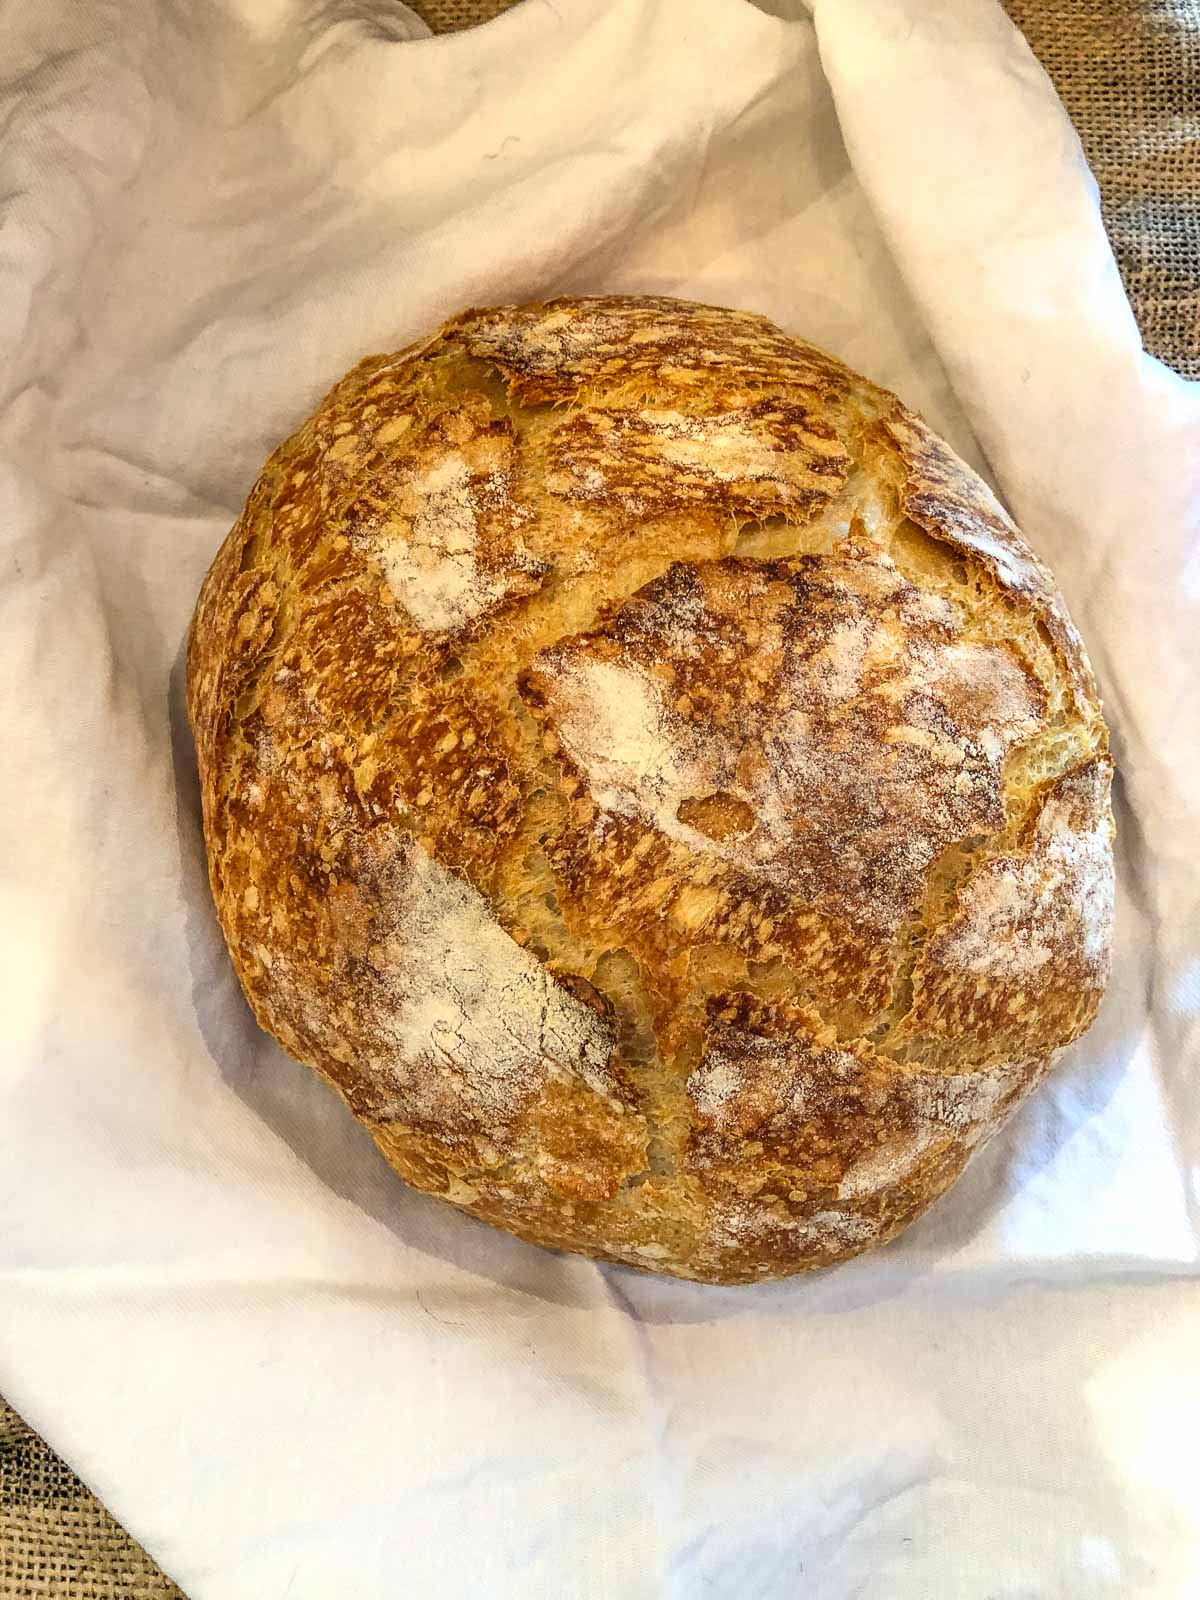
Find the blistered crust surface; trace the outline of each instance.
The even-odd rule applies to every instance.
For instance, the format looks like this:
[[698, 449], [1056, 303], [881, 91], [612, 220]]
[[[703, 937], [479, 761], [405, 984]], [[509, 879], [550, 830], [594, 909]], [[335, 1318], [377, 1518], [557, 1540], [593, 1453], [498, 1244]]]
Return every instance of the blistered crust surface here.
[[1005, 590], [1026, 600], [1053, 638], [1073, 686], [1082, 697], [1094, 700], [1097, 689], [1083, 643], [1069, 616], [1055, 581], [989, 488], [918, 417], [896, 402], [883, 421], [881, 430], [897, 451], [907, 470], [900, 502], [908, 516], [927, 532], [978, 561]]
[[[1046, 702], [1037, 678], [1001, 645], [970, 643], [948, 603], [909, 584], [881, 550], [845, 540], [834, 555], [768, 562], [732, 559], [673, 568], [637, 593], [593, 633], [577, 636], [537, 655], [522, 688], [577, 780], [573, 791], [595, 808], [592, 821], [571, 831], [553, 862], [567, 882], [589, 901], [617, 881], [610, 863], [646, 852], [686, 890], [701, 869], [719, 897], [711, 918], [719, 921], [737, 886], [752, 899], [766, 892], [788, 906], [814, 907], [851, 925], [848, 936], [870, 939], [892, 932], [920, 903], [931, 863], [948, 844], [1003, 825], [1001, 765], [1009, 746], [1036, 728]], [[744, 826], [714, 838], [687, 807], [716, 795], [742, 808]]]
[[1053, 581], [983, 484], [891, 396], [757, 316], [662, 299], [619, 297], [467, 313], [410, 350], [362, 362], [269, 462], [206, 580], [192, 629], [188, 679], [214, 897], [239, 977], [261, 1024], [337, 1087], [407, 1180], [534, 1241], [711, 1281], [744, 1282], [830, 1263], [890, 1237], [929, 1204], [1095, 1012], [1107, 975], [1112, 899], [1110, 768], [1091, 669]]
[[612, 505], [638, 516], [692, 508], [724, 509], [751, 519], [778, 514], [801, 518], [834, 497], [843, 486], [849, 461], [833, 428], [801, 403], [781, 403], [772, 397], [727, 410], [687, 412], [649, 406], [632, 411], [593, 407], [573, 413], [553, 431], [545, 483], [552, 493], [587, 504]]
[[570, 402], [601, 388], [623, 395], [639, 386], [655, 392], [664, 387], [704, 399], [715, 408], [760, 392], [806, 390], [819, 394], [838, 392], [853, 375], [832, 357], [783, 333], [764, 317], [662, 297], [615, 296], [469, 313], [451, 328], [463, 333], [472, 353], [490, 359], [502, 368], [520, 399], [527, 402]]
[[913, 1031], [964, 1041], [986, 1041], [990, 1048], [1023, 1038], [1029, 1009], [1065, 1044], [1089, 1026], [1109, 978], [1114, 911], [1110, 808], [1111, 761], [1099, 756], [1058, 780], [1039, 798], [1029, 838], [1015, 850], [987, 858], [964, 882], [951, 915], [927, 940], [914, 973], [914, 998], [907, 1024]]

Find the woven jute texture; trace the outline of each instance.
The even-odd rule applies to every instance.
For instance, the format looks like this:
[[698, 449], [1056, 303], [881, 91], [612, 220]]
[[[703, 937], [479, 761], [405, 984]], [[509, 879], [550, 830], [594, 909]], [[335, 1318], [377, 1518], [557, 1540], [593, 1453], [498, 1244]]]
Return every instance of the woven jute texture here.
[[1184, 376], [1200, 380], [1200, 0], [1006, 0], [1006, 7], [1051, 76], [1075, 124], [1101, 191], [1104, 220], [1147, 349]]
[[[1053, 78], [1077, 127], [1102, 193], [1105, 221], [1148, 349], [1185, 376], [1200, 378], [1200, 0], [1005, 0], [1008, 10]], [[0, 1600], [178, 1600], [181, 1595], [57, 1456], [0, 1399]], [[452, 31], [493, 19], [518, 0], [412, 0], [434, 31]]]
[[418, 12], [435, 32], [453, 32], [490, 20], [513, 6], [519, 0], [406, 0], [412, 10]]
[[5, 1600], [169, 1600], [182, 1594], [85, 1488], [65, 1464], [0, 1401], [0, 1596]]

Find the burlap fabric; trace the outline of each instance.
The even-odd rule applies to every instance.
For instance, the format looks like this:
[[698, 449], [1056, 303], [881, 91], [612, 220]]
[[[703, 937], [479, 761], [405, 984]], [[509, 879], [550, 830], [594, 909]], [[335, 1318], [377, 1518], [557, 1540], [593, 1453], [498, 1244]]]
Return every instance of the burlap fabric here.
[[5, 1600], [151, 1600], [168, 1600], [181, 1595], [61, 1460], [0, 1401], [0, 1595]]
[[1106, 227], [1148, 350], [1184, 376], [1200, 380], [1200, 0], [1005, 0], [1008, 12], [1022, 30], [1055, 83], [1076, 126], [1100, 188]]
[[[1005, 0], [1007, 8], [1047, 68], [1073, 117], [1101, 189], [1105, 220], [1148, 349], [1184, 376], [1200, 379], [1200, 0]], [[0, 1400], [0, 1600], [168, 1600], [181, 1594], [108, 1514], [64, 1463]], [[410, 0], [435, 31], [452, 31], [492, 19], [518, 0]]]

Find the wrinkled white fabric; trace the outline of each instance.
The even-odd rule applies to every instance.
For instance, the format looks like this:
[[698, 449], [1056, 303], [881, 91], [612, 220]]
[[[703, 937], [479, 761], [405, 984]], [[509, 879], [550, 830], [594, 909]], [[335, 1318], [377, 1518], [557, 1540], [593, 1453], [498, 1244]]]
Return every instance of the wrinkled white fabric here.
[[[823, 0], [787, 21], [737, 0], [532, 0], [485, 28], [439, 40], [390, 0], [85, 0], [0, 10], [0, 972], [4, 976], [0, 1073], [0, 1386], [195, 1600], [344, 1597], [914, 1600], [1171, 1600], [1200, 1591], [1197, 1016], [1200, 1012], [1200, 762], [1196, 744], [1200, 578], [1200, 394], [1142, 355], [1075, 138], [1046, 79], [992, 0]], [[237, 991], [208, 899], [182, 690], [182, 645], [200, 579], [268, 452], [361, 353], [400, 345], [462, 305], [604, 289], [661, 291], [760, 309], [896, 389], [993, 477], [1034, 543], [1056, 568], [1102, 679], [1121, 771], [1119, 945], [1113, 990], [1096, 1028], [936, 1210], [888, 1250], [815, 1278], [728, 1291], [656, 1280], [528, 1248], [402, 1187], [337, 1099], [257, 1032]]]

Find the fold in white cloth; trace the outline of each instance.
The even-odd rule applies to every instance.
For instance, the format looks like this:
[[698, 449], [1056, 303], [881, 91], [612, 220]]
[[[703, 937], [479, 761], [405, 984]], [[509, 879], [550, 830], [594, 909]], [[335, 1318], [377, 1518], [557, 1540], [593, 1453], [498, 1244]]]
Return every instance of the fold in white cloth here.
[[[1200, 571], [1200, 394], [1142, 355], [1075, 138], [1046, 79], [992, 0], [823, 0], [789, 22], [735, 0], [532, 0], [483, 29], [438, 40], [387, 0], [84, 0], [0, 14], [0, 685], [0, 965], [4, 989], [0, 1105], [0, 1386], [195, 1600], [424, 1596], [927, 1600], [1176, 1597], [1200, 1591], [1197, 1013], [1200, 1009], [1200, 765], [1196, 745]], [[1103, 681], [1120, 769], [1120, 932], [1113, 992], [1095, 1029], [931, 1215], [879, 1255], [791, 1283], [721, 1292], [537, 1252], [403, 1188], [335, 1097], [257, 1032], [237, 991], [208, 900], [182, 691], [182, 644], [200, 579], [267, 453], [362, 352], [398, 346], [462, 305], [609, 289], [673, 293], [759, 309], [897, 390], [992, 478], [1061, 581]]]

